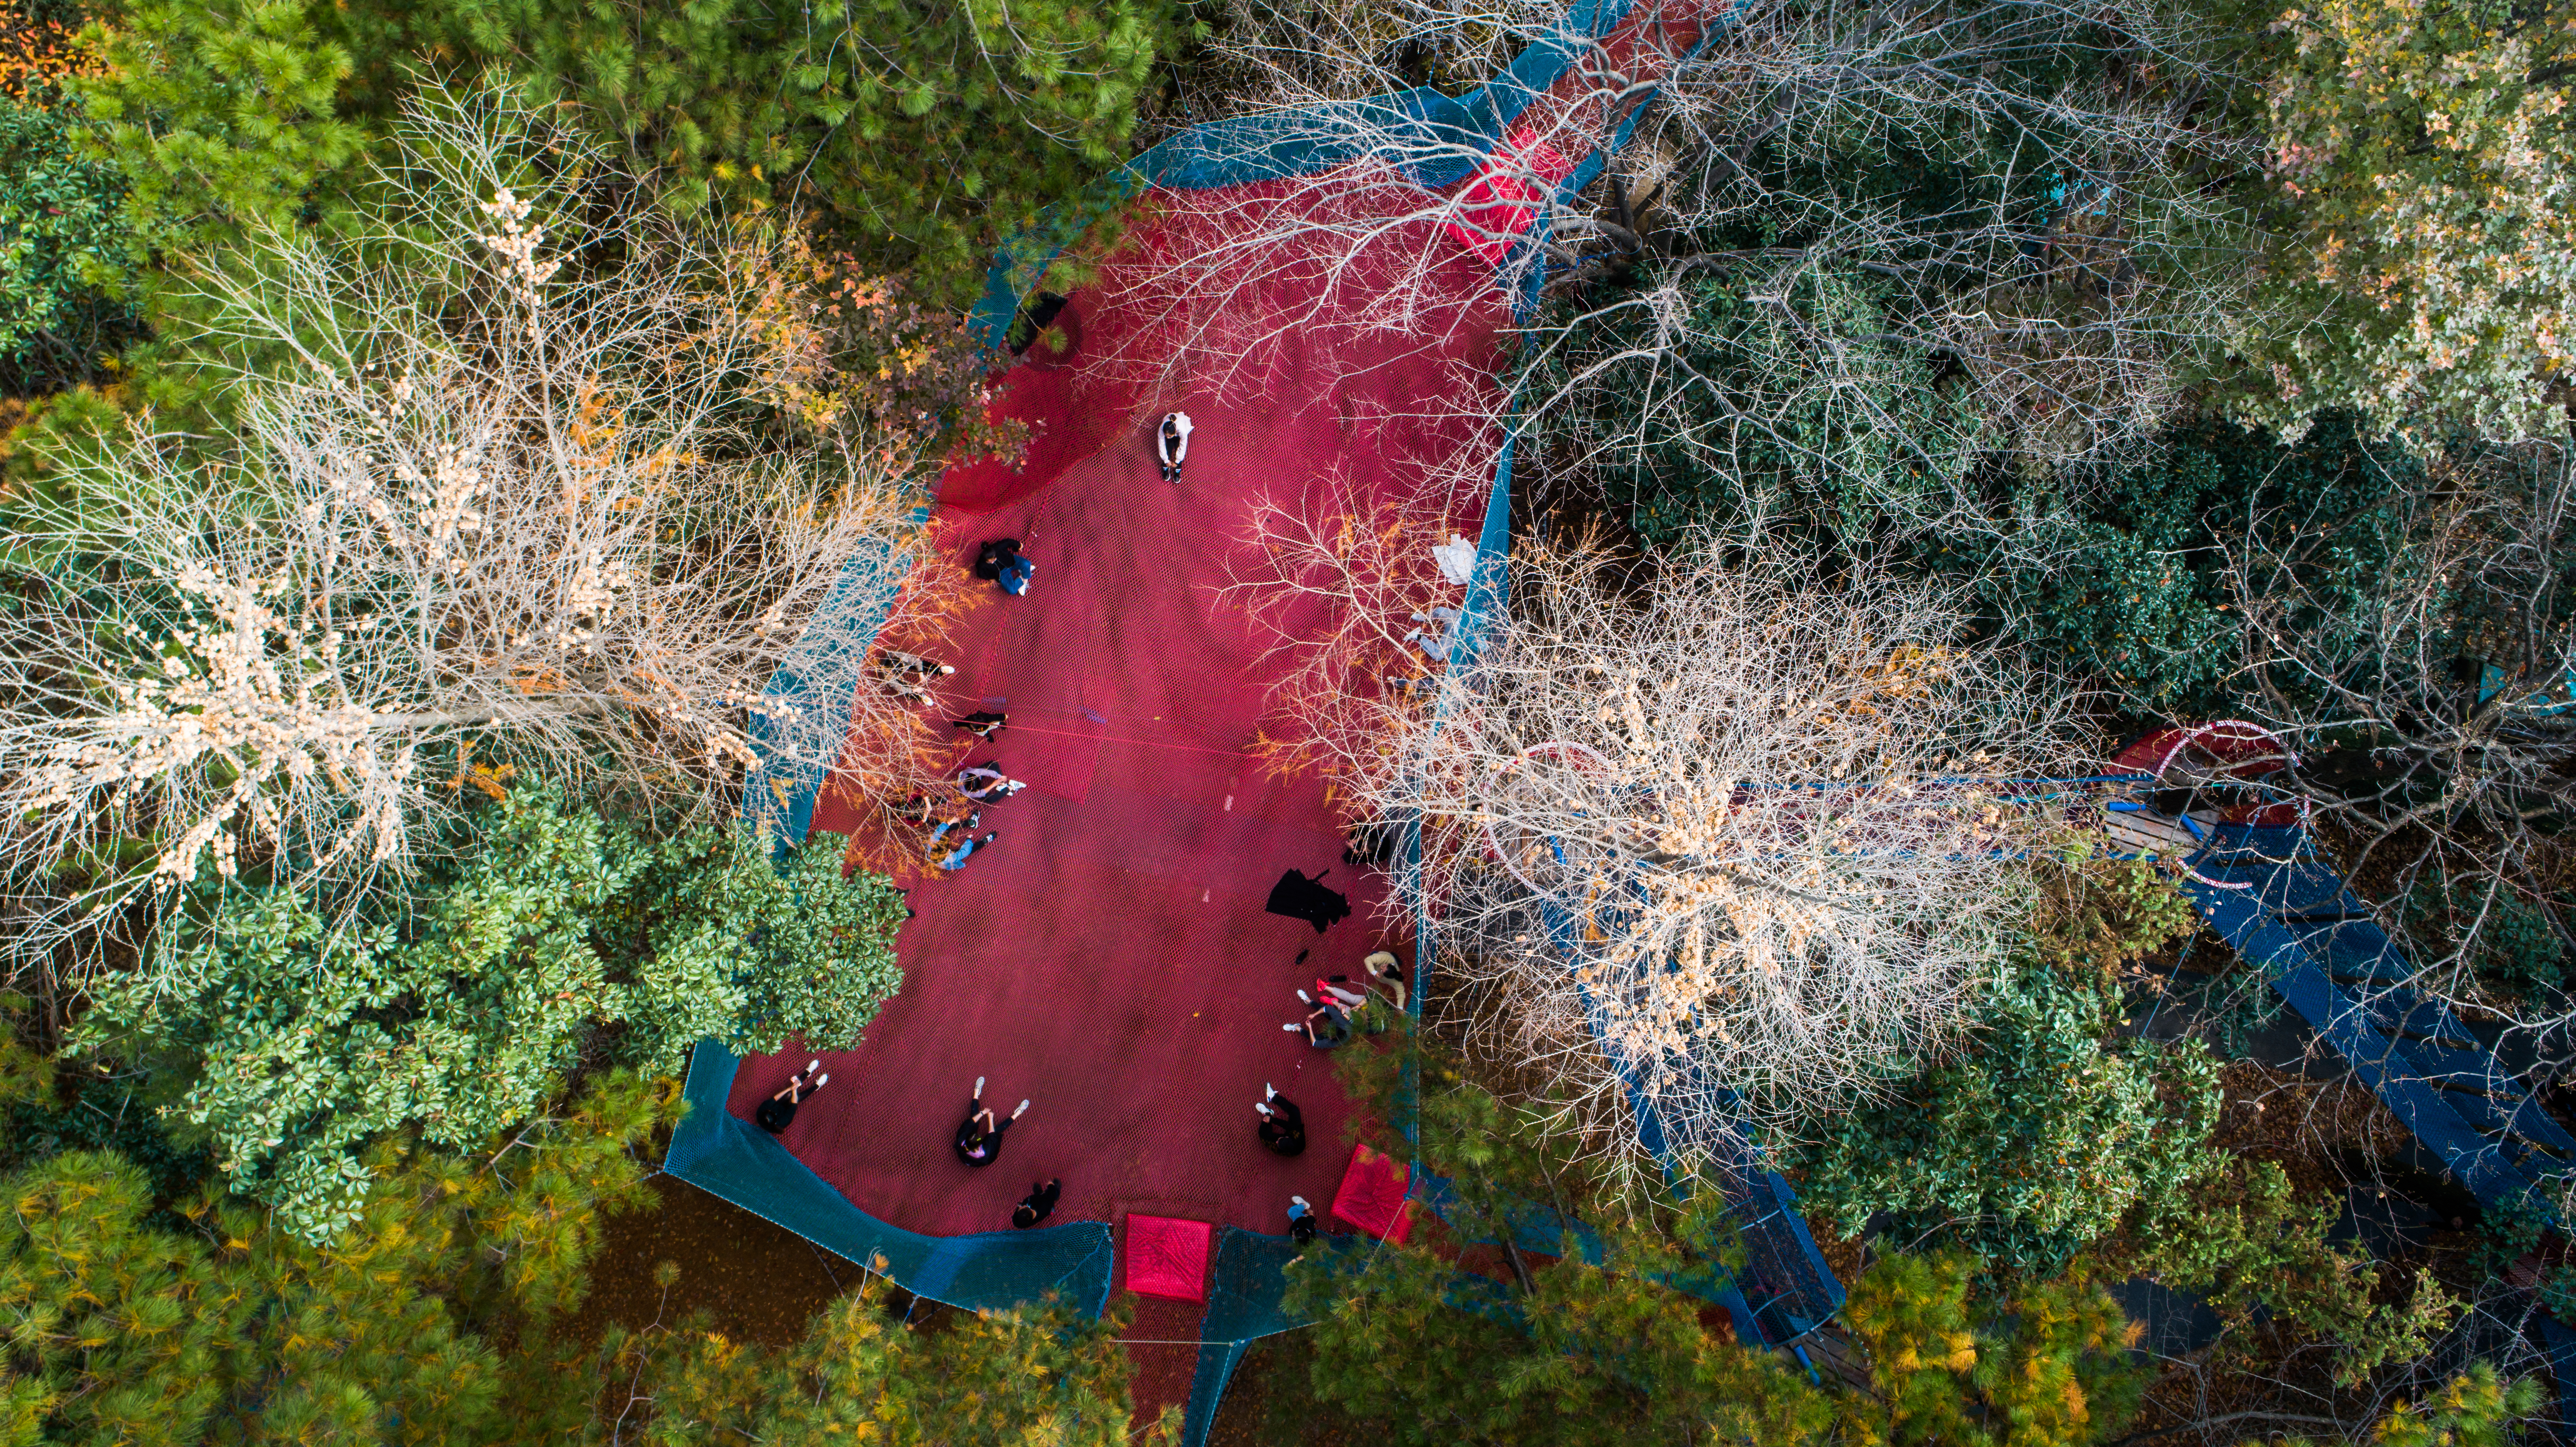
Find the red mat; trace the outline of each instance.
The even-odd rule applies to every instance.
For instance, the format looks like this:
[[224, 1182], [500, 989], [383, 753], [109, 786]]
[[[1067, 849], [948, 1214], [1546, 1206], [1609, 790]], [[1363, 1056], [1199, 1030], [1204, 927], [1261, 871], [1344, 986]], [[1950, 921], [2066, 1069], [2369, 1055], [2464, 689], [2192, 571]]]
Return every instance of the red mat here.
[[1205, 1284], [1214, 1230], [1207, 1222], [1145, 1215], [1131, 1215], [1127, 1218], [1123, 1261], [1124, 1287], [1140, 1295], [1204, 1304], [1206, 1298]]
[[1401, 1245], [1409, 1236], [1412, 1218], [1407, 1197], [1410, 1167], [1364, 1145], [1355, 1145], [1332, 1205], [1331, 1214], [1373, 1235]]
[[[898, 944], [905, 980], [857, 1050], [826, 1056], [833, 1085], [798, 1113], [783, 1143], [866, 1212], [903, 1228], [941, 1236], [1001, 1229], [1032, 1178], [1063, 1178], [1055, 1224], [1142, 1212], [1283, 1233], [1291, 1194], [1326, 1199], [1338, 1180], [1346, 1105], [1323, 1053], [1280, 1027], [1305, 1013], [1293, 991], [1321, 972], [1359, 976], [1366, 953], [1410, 946], [1381, 920], [1382, 884], [1342, 863], [1340, 822], [1315, 778], [1267, 778], [1248, 754], [1265, 703], [1259, 637], [1217, 594], [1255, 498], [1303, 495], [1310, 479], [1337, 466], [1364, 488], [1418, 490], [1430, 471], [1420, 459], [1453, 458], [1496, 441], [1421, 400], [1452, 390], [1461, 365], [1483, 376], [1506, 308], [1474, 258], [1458, 252], [1452, 281], [1472, 322], [1433, 339], [1390, 337], [1371, 366], [1354, 369], [1353, 347], [1289, 339], [1258, 389], [1173, 399], [1196, 420], [1183, 483], [1163, 482], [1133, 389], [1105, 364], [1131, 319], [1079, 293], [1083, 349], [1069, 364], [1014, 368], [1003, 405], [1044, 425], [1023, 473], [967, 470], [944, 480], [942, 510], [964, 562], [981, 538], [1015, 536], [1038, 566], [1028, 592], [970, 613], [947, 652], [949, 718], [983, 707], [1009, 713], [1009, 727], [971, 752], [1031, 786], [982, 816], [999, 837], [959, 871], [921, 883]], [[996, 1111], [1031, 1100], [990, 1169], [961, 1166], [949, 1145], [978, 1075]], [[1348, 893], [1354, 914], [1327, 933], [1262, 910], [1271, 886], [1292, 867]], [[1315, 1148], [1292, 1160], [1261, 1149], [1254, 1108], [1267, 1082], [1299, 1104]], [[808, 1056], [797, 1050], [743, 1062], [729, 1106], [743, 1116]], [[852, 832], [851, 806], [826, 789], [813, 827]], [[1477, 531], [1482, 493], [1451, 500], [1461, 532]]]

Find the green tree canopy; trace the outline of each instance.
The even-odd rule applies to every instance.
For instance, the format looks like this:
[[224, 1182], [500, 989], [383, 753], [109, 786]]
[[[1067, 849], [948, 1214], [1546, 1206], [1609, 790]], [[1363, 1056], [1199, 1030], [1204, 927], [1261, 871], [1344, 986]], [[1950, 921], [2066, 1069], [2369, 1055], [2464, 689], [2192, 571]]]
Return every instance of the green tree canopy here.
[[568, 1319], [584, 1299], [606, 1216], [651, 1206], [639, 1149], [678, 1112], [677, 1091], [615, 1073], [597, 1080], [577, 1105], [468, 1153], [444, 1153], [389, 1139], [369, 1148], [362, 1204], [338, 1241], [316, 1246], [263, 1209], [215, 1190], [159, 1213], [144, 1173], [111, 1154], [67, 1152], [0, 1181], [0, 1438], [14, 1444], [125, 1442], [137, 1444], [356, 1442], [701, 1443], [713, 1437], [771, 1444], [1056, 1444], [1060, 1447], [1125, 1447], [1133, 1439], [1119, 1313], [1089, 1322], [1058, 1306], [953, 1319], [927, 1332], [888, 1312], [876, 1282], [830, 1306], [790, 1347], [729, 1341], [701, 1314], [609, 1328], [595, 1341]]
[[360, 152], [420, 73], [492, 69], [518, 78], [540, 103], [569, 102], [661, 199], [674, 207], [794, 205], [828, 214], [849, 246], [879, 268], [908, 271], [926, 299], [959, 309], [975, 295], [995, 245], [1047, 206], [1070, 199], [1124, 156], [1160, 60], [1176, 51], [1186, 23], [1172, 0], [1053, 1], [1002, 8], [941, 0], [834, 0], [800, 9], [724, 0], [673, 7], [607, 7], [570, 0], [354, 0], [142, 0], [91, 38], [106, 73], [81, 85], [92, 114], [107, 125], [105, 152], [132, 182], [135, 232], [151, 248], [194, 247], [253, 221], [334, 224]]
[[2350, 409], [2383, 433], [2405, 426], [2462, 427], [2501, 440], [2564, 434], [2564, 386], [2576, 348], [2567, 301], [2576, 290], [2576, 113], [2566, 89], [2576, 53], [2576, 6], [2499, 0], [2323, 0], [2320, 4], [2225, 5], [2253, 43], [2244, 105], [2262, 110], [2268, 155], [2260, 193], [2278, 233], [2261, 288], [2240, 324], [2238, 343], [2250, 366], [2238, 393], [2244, 411], [2294, 437], [2320, 411]]
[[173, 1066], [170, 1110], [209, 1143], [235, 1188], [269, 1201], [294, 1228], [322, 1238], [356, 1219], [370, 1178], [361, 1147], [406, 1127], [449, 1149], [467, 1149], [525, 1118], [554, 1091], [607, 1025], [626, 1026], [603, 1043], [616, 1056], [659, 1074], [677, 1073], [694, 1041], [710, 1036], [745, 1054], [774, 1050], [793, 1036], [815, 1049], [848, 1048], [900, 983], [892, 942], [903, 908], [890, 882], [874, 874], [841, 875], [839, 836], [818, 835], [779, 871], [751, 833], [713, 826], [653, 845], [542, 788], [516, 788], [471, 817], [448, 862], [405, 889], [372, 891], [346, 909], [297, 890], [235, 883], [210, 893], [200, 914], [172, 921], [150, 966], [106, 983], [81, 1035], [87, 1049], [141, 1055]]
[[1849, 1113], [1796, 1153], [1806, 1206], [1856, 1235], [1878, 1213], [1888, 1213], [1894, 1239], [1962, 1248], [2008, 1270], [2054, 1276], [2137, 1207], [2169, 1204], [2204, 1167], [2218, 1108], [2217, 1065], [2195, 1044], [2172, 1049], [2118, 1038], [2122, 987], [2108, 965], [2161, 947], [2194, 927], [2189, 905], [2150, 865], [2114, 862], [2089, 866], [2034, 920], [2033, 939], [1990, 983], [1960, 1054], [1926, 1070], [1884, 1101]]
[[213, 1191], [179, 1205], [177, 1229], [158, 1220], [145, 1175], [113, 1154], [67, 1152], [0, 1182], [0, 1323], [7, 1332], [0, 1409], [11, 1443], [365, 1440], [548, 1440], [581, 1405], [547, 1352], [501, 1352], [489, 1329], [519, 1322], [524, 1348], [541, 1338], [537, 1326], [580, 1304], [604, 1217], [648, 1200], [635, 1147], [675, 1115], [676, 1092], [617, 1074], [598, 1081], [573, 1109], [535, 1124], [501, 1147], [462, 1158], [384, 1142], [369, 1151], [367, 1186], [342, 1240], [314, 1245], [255, 1205]]

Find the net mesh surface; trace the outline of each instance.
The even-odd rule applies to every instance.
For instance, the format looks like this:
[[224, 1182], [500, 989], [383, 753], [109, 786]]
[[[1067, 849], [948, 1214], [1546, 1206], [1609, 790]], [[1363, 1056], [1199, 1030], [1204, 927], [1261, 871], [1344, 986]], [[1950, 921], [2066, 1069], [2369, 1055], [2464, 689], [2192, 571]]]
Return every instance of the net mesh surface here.
[[[1131, 1210], [1244, 1226], [1278, 1226], [1291, 1193], [1327, 1200], [1336, 1184], [1345, 1110], [1325, 1055], [1281, 1027], [1305, 1013], [1294, 991], [1321, 973], [1357, 976], [1372, 949], [1410, 950], [1383, 922], [1384, 881], [1342, 863], [1342, 826], [1315, 776], [1269, 777], [1249, 751], [1266, 705], [1261, 635], [1218, 595], [1256, 497], [1298, 492], [1328, 467], [1367, 489], [1419, 488], [1423, 460], [1481, 443], [1440, 411], [1425, 417], [1410, 404], [1484, 366], [1505, 305], [1462, 254], [1455, 286], [1484, 316], [1431, 345], [1397, 337], [1356, 367], [1349, 341], [1327, 351], [1290, 338], [1240, 394], [1179, 397], [1197, 424], [1180, 484], [1161, 479], [1150, 434], [1160, 412], [1137, 412], [1125, 386], [1070, 365], [1016, 367], [1006, 407], [1037, 409], [1046, 437], [1082, 440], [1033, 459], [1022, 477], [973, 480], [973, 511], [944, 509], [963, 564], [983, 538], [1015, 537], [1037, 568], [1024, 597], [994, 597], [958, 625], [941, 694], [947, 717], [1004, 712], [1008, 726], [969, 755], [1030, 784], [1014, 799], [985, 807], [978, 831], [998, 835], [959, 870], [920, 883], [898, 943], [905, 979], [858, 1049], [823, 1056], [832, 1084], [798, 1112], [781, 1142], [797, 1159], [871, 1215], [903, 1229], [941, 1236], [999, 1229], [1033, 1177], [1063, 1180], [1058, 1219], [1110, 1221]], [[950, 1146], [978, 1076], [995, 1111], [1032, 1101], [988, 1168], [961, 1165]], [[1347, 894], [1353, 915], [1324, 933], [1263, 908], [1287, 868]], [[1287, 1160], [1260, 1149], [1254, 1105], [1268, 1084], [1297, 1101], [1316, 1149]], [[728, 1105], [742, 1119], [807, 1058], [802, 1052], [742, 1062]], [[1097, 297], [1079, 294], [1086, 348], [1116, 345], [1123, 317]], [[812, 814], [815, 829], [851, 832], [874, 827], [827, 785]], [[1474, 528], [1482, 495], [1457, 499], [1462, 525]]]

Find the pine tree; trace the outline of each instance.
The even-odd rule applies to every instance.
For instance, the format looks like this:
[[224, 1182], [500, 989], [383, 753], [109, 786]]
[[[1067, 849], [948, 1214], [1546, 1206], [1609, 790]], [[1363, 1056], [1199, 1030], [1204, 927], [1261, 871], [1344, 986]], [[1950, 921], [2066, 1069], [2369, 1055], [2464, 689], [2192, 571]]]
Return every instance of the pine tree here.
[[694, 1319], [669, 1329], [611, 1329], [593, 1372], [601, 1393], [592, 1408], [594, 1440], [613, 1422], [616, 1441], [651, 1446], [737, 1439], [782, 1447], [860, 1442], [894, 1447], [1045, 1443], [1066, 1447], [1161, 1447], [1177, 1430], [1177, 1412], [1169, 1412], [1142, 1439], [1132, 1437], [1126, 1358], [1115, 1340], [1128, 1320], [1123, 1310], [1087, 1322], [1053, 1302], [1031, 1310], [954, 1316], [934, 1330], [920, 1330], [888, 1312], [882, 1278], [874, 1277], [819, 1315], [801, 1342], [780, 1349], [735, 1342]]
[[8, 1342], [0, 1387], [15, 1442], [94, 1441], [176, 1444], [221, 1440], [494, 1440], [554, 1422], [576, 1425], [542, 1353], [505, 1353], [506, 1334], [528, 1333], [579, 1300], [603, 1214], [633, 1208], [645, 1199], [636, 1147], [676, 1114], [676, 1091], [620, 1075], [603, 1078], [570, 1109], [467, 1159], [382, 1141], [367, 1154], [372, 1186], [357, 1219], [335, 1244], [314, 1246], [250, 1203], [212, 1191], [176, 1207], [176, 1230], [156, 1211], [144, 1173], [113, 1155], [71, 1151], [0, 1182], [0, 1322]]
[[[1564, 1155], [1516, 1108], [1466, 1079], [1455, 1056], [1397, 1035], [1396, 1049], [1346, 1048], [1336, 1066], [1382, 1119], [1393, 1118], [1409, 1079], [1419, 1083], [1418, 1160], [1455, 1188], [1447, 1223], [1423, 1221], [1412, 1244], [1309, 1250], [1291, 1269], [1289, 1308], [1313, 1316], [1312, 1390], [1397, 1443], [1620, 1444], [1730, 1441], [1791, 1447], [1831, 1439], [1883, 1447], [2084, 1447], [2111, 1435], [2134, 1412], [2146, 1375], [2125, 1358], [2134, 1333], [2108, 1295], [2079, 1275], [2003, 1293], [1979, 1292], [1979, 1262], [1962, 1255], [1884, 1258], [1851, 1286], [1843, 1320], [1865, 1351], [1868, 1386], [1829, 1392], [1768, 1351], [1749, 1349], [1715, 1326], [1715, 1307], [1675, 1286], [1722, 1269], [1734, 1255], [1729, 1227], [1713, 1198], [1614, 1190], [1584, 1162]], [[1543, 1220], [1560, 1210], [1584, 1217], [1598, 1246], [1568, 1232], [1557, 1256], [1472, 1244], [1505, 1240], [1508, 1222]]]

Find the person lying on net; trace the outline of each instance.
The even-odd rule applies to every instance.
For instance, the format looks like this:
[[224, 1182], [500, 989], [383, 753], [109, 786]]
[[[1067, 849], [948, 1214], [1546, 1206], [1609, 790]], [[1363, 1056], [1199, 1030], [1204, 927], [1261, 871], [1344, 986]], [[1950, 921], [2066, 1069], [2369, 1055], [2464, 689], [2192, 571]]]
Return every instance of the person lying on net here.
[[1338, 1005], [1327, 1003], [1318, 1006], [1307, 1014], [1301, 1022], [1290, 1022], [1283, 1025], [1283, 1030], [1292, 1033], [1303, 1032], [1309, 1044], [1319, 1049], [1335, 1049], [1348, 1042], [1352, 1034], [1349, 1016]]
[[1031, 1193], [1015, 1207], [1012, 1217], [1012, 1226], [1019, 1229], [1032, 1229], [1049, 1216], [1060, 1198], [1062, 1191], [1060, 1179], [1052, 1178], [1042, 1183], [1033, 1183]]
[[979, 804], [990, 803], [1009, 798], [1027, 786], [1025, 782], [1010, 779], [999, 770], [996, 760], [962, 769], [953, 779], [965, 797]]
[[936, 697], [924, 684], [955, 672], [953, 666], [940, 664], [919, 655], [893, 650], [883, 650], [877, 656], [874, 669], [891, 694], [925, 706], [936, 703]]
[[999, 831], [989, 831], [981, 837], [968, 837], [943, 855], [938, 852], [940, 843], [950, 830], [962, 827], [969, 833], [980, 823], [980, 810], [976, 810], [962, 820], [946, 820], [932, 829], [926, 841], [933, 861], [942, 870], [953, 871], [961, 868], [973, 855], [997, 840]]
[[1256, 1104], [1256, 1110], [1263, 1118], [1257, 1134], [1265, 1149], [1285, 1158], [1301, 1155], [1307, 1144], [1301, 1110], [1265, 1082], [1265, 1100]]

